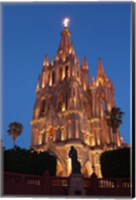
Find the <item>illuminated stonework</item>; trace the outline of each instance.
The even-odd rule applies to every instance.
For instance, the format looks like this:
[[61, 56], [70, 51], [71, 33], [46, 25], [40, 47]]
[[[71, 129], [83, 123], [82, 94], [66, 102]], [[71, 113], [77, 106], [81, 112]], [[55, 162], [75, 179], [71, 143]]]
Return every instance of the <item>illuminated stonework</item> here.
[[[58, 159], [57, 170], [57, 176], [68, 176], [71, 172], [71, 161], [67, 155], [72, 144], [78, 150], [78, 158], [82, 167], [82, 173], [86, 176], [90, 176], [92, 173], [92, 166], [99, 177], [101, 177], [100, 160], [99, 161], [100, 155], [104, 150], [112, 149], [113, 143], [113, 137], [112, 130], [107, 125], [104, 116], [104, 112], [107, 108], [110, 111], [115, 104], [114, 97], [114, 88], [111, 79], [108, 78], [103, 68], [101, 59], [98, 59], [98, 68], [96, 81], [93, 76], [90, 84], [89, 81], [89, 68], [85, 57], [81, 66], [80, 61], [76, 56], [70, 37], [70, 33], [67, 26], [64, 26], [64, 30], [61, 34], [61, 39], [56, 58], [49, 63], [47, 54], [45, 57], [43, 64], [42, 73], [39, 75], [36, 92], [36, 101], [34, 106], [32, 123], [32, 132], [31, 147], [37, 151], [49, 151], [54, 154], [55, 154]], [[124, 145], [123, 140], [122, 140], [118, 131], [114, 136], [115, 147], [117, 148]]]

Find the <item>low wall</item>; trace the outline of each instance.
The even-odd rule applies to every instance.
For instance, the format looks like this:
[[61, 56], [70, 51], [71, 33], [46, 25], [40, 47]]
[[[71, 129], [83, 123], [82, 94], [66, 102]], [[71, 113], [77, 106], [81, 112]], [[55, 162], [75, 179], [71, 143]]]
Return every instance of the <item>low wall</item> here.
[[[41, 176], [30, 175], [26, 174], [22, 174], [7, 172], [4, 173], [3, 182], [4, 182], [3, 187], [3, 195], [17, 196], [22, 195], [26, 196], [31, 195], [31, 196], [38, 195], [42, 196], [42, 195], [46, 196], [55, 195], [60, 195], [64, 196], [69, 194], [69, 188], [70, 184], [69, 177], [53, 177], [47, 172], [46, 172]], [[94, 174], [89, 178], [83, 178], [83, 186], [85, 190], [85, 194], [91, 196], [125, 196], [129, 197], [131, 194], [131, 187], [130, 180], [128, 179], [109, 179], [97, 178]]]

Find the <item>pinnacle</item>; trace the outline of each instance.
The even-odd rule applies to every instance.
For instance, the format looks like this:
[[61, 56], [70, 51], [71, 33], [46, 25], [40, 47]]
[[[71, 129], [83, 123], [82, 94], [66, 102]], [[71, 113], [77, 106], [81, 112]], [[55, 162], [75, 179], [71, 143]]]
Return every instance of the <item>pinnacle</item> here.
[[101, 58], [99, 56], [98, 61], [98, 66], [97, 75], [97, 79], [102, 78], [102, 79], [106, 79], [106, 75], [104, 70], [103, 67]]
[[64, 61], [64, 59], [65, 61], [67, 57], [72, 55], [75, 59], [75, 53], [72, 42], [70, 37], [70, 33], [67, 26], [64, 26], [64, 29], [61, 34], [61, 39], [59, 47], [57, 53], [58, 58]]
[[91, 81], [90, 86], [95, 86], [95, 80], [94, 76], [92, 76], [92, 80]]
[[83, 67], [82, 65], [83, 69], [87, 69], [88, 71], [88, 64], [85, 56], [83, 62]]
[[48, 59], [48, 54], [46, 54], [45, 57], [43, 64], [43, 66], [46, 66], [46, 68], [49, 64]]

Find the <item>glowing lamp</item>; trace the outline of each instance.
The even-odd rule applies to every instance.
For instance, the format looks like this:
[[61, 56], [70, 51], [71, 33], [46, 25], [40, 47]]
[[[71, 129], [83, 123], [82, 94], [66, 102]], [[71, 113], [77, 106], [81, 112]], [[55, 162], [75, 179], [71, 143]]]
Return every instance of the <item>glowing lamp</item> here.
[[68, 27], [69, 21], [70, 21], [69, 18], [65, 18], [63, 21], [63, 23], [64, 27]]

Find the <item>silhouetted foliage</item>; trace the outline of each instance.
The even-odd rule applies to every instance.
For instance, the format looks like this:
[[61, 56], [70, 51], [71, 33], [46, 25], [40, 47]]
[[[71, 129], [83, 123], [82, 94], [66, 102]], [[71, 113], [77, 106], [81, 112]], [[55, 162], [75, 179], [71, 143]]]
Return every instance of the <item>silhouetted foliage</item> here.
[[56, 158], [53, 156], [48, 154], [48, 152], [41, 152], [39, 153], [33, 150], [30, 150], [22, 149], [19, 147], [15, 146], [14, 149], [12, 149], [4, 150], [4, 171], [14, 172], [19, 173], [23, 173], [30, 174], [39, 175], [43, 174], [46, 170], [53, 176], [57, 175], [56, 174]]
[[130, 178], [130, 148], [122, 148], [124, 149], [120, 149], [111, 151], [107, 151], [103, 153], [102, 153], [100, 158], [102, 174], [104, 178]]
[[112, 107], [111, 111], [110, 112], [106, 110], [105, 112], [106, 116], [105, 119], [106, 117], [107, 125], [111, 127], [113, 131], [113, 134], [116, 133], [117, 130], [122, 122], [122, 115], [125, 113], [121, 111], [120, 108], [116, 107]]
[[21, 135], [21, 134], [23, 130], [23, 125], [21, 123], [17, 122], [11, 122], [8, 127], [8, 131], [7, 129], [8, 134], [12, 137], [13, 141], [13, 146], [15, 146], [15, 142], [17, 137], [20, 135]]
[[[120, 108], [116, 107], [112, 107], [111, 111], [106, 110], [105, 113], [105, 117], [107, 124], [110, 128], [112, 128], [113, 135], [114, 133], [115, 135], [118, 129], [122, 123], [122, 114], [123, 116], [124, 112], [122, 112]], [[113, 150], [114, 148], [114, 136], [113, 138]]]

